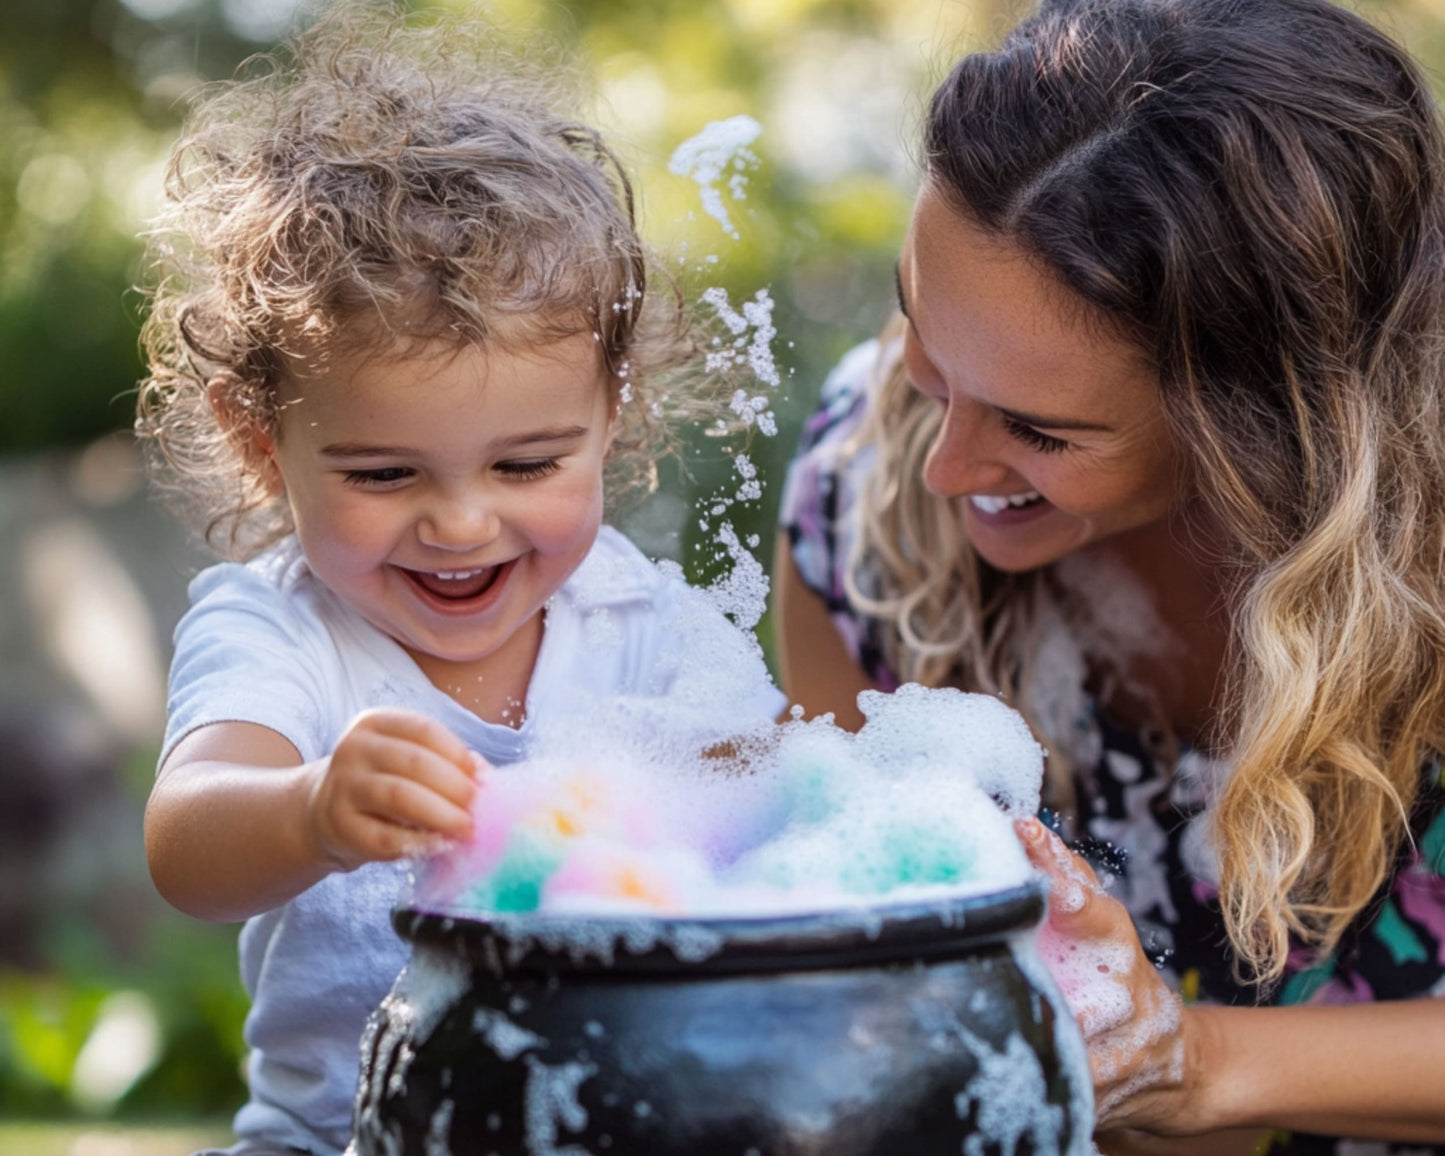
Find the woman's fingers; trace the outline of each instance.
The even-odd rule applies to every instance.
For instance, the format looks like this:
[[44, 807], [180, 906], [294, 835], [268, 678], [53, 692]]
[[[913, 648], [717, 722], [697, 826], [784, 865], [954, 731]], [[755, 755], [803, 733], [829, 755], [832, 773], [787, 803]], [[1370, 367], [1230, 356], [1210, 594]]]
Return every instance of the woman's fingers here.
[[1071, 851], [1056, 834], [1036, 819], [1015, 820], [1015, 827], [1031, 863], [1049, 879], [1049, 921], [1075, 937], [1107, 937], [1120, 930], [1120, 921], [1131, 926], [1127, 913], [1117, 902], [1109, 899], [1088, 862]]
[[1088, 1050], [1095, 1087], [1096, 1110], [1100, 1127], [1129, 1120], [1141, 1104], [1140, 1097], [1177, 1086], [1183, 1075], [1179, 1004], [1145, 956], [1126, 908], [1105, 893], [1091, 867], [1037, 820], [1019, 820], [1015, 826], [1031, 861], [1050, 881], [1049, 913], [1038, 933], [1038, 949], [1081, 1029]]

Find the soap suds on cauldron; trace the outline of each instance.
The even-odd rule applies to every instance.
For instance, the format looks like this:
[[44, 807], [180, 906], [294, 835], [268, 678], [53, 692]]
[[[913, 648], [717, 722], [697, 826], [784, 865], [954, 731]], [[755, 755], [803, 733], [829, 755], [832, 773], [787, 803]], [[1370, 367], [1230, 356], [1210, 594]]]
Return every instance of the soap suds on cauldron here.
[[[472, 840], [425, 863], [418, 878], [416, 905], [450, 915], [496, 917], [542, 913], [589, 916], [725, 917], [841, 909], [996, 891], [1024, 883], [1032, 874], [1010, 820], [1037, 811], [1042, 752], [1020, 717], [993, 697], [908, 685], [892, 695], [866, 691], [859, 700], [868, 722], [857, 736], [840, 730], [827, 718], [766, 726], [704, 752], [687, 726], [670, 737], [655, 715], [630, 713], [626, 705], [579, 713], [574, 723], [543, 740], [529, 760], [487, 772], [476, 798]], [[546, 935], [546, 927], [527, 921], [516, 930]]]

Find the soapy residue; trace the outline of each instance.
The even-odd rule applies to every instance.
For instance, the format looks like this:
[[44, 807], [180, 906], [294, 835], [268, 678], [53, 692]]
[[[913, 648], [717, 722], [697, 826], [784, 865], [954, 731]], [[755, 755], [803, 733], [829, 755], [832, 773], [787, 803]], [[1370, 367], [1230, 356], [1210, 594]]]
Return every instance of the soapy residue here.
[[655, 715], [616, 710], [600, 720], [591, 712], [539, 742], [536, 754], [521, 764], [489, 771], [475, 801], [473, 840], [424, 866], [418, 885], [418, 905], [451, 914], [513, 915], [534, 912], [599, 915], [717, 916], [859, 907], [878, 902], [997, 890], [1024, 883], [1032, 873], [1009, 820], [1037, 810], [1042, 755], [1022, 719], [993, 697], [908, 685], [892, 696], [868, 691], [859, 700], [869, 722], [857, 736], [843, 731], [826, 718], [765, 727], [706, 752], [663, 732]]

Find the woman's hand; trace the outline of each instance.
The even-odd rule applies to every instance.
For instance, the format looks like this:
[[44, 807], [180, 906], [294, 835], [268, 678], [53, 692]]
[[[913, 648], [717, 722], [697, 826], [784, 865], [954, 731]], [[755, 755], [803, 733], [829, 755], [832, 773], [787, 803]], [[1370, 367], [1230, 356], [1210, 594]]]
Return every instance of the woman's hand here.
[[398, 710], [373, 710], [359, 715], [341, 738], [330, 758], [314, 765], [315, 783], [308, 800], [309, 825], [319, 854], [337, 870], [350, 870], [367, 862], [396, 859], [433, 849], [441, 841], [466, 839], [472, 832], [471, 806], [480, 772], [488, 765], [442, 724], [418, 713]]
[[1041, 954], [1079, 1024], [1085, 1040], [1094, 1081], [1097, 1131], [1139, 1127], [1155, 1133], [1186, 1134], [1191, 1133], [1191, 1042], [1178, 997], [1168, 989], [1144, 953], [1126, 908], [1105, 894], [1090, 866], [1036, 819], [1021, 820], [1015, 825], [1031, 862], [1050, 880], [1049, 912], [1038, 939]]

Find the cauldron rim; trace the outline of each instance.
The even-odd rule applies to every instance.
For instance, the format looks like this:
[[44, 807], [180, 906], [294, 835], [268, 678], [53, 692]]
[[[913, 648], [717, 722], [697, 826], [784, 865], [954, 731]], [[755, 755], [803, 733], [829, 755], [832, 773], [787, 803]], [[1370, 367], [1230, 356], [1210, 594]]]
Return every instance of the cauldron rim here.
[[451, 951], [498, 975], [696, 976], [929, 962], [966, 956], [1036, 927], [1044, 913], [1047, 884], [1037, 877], [1013, 888], [889, 904], [743, 917], [584, 916], [531, 913], [480, 918], [407, 906], [395, 908], [391, 919], [398, 934], [415, 945]]

